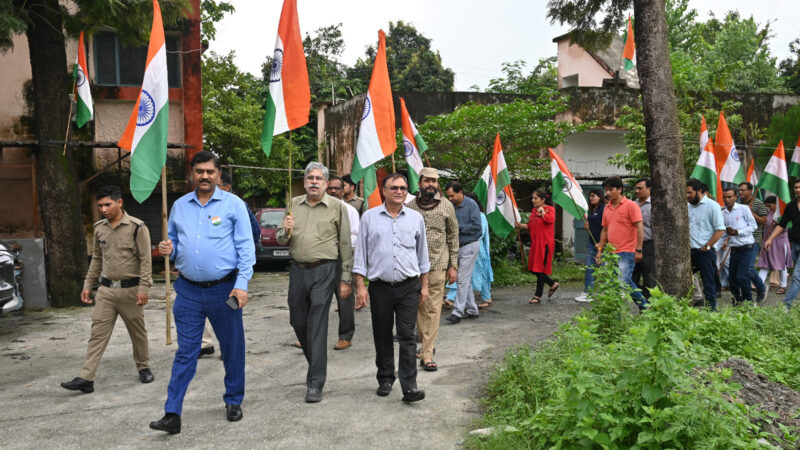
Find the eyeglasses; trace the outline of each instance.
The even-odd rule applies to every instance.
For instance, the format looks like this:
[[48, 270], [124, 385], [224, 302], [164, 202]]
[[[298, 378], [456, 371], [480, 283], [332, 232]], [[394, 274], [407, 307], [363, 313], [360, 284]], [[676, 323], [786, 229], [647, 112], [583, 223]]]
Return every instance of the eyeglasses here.
[[342, 190], [342, 187], [334, 186], [330, 186], [326, 189], [329, 190]]
[[407, 186], [387, 186], [386, 189], [393, 191], [398, 191], [405, 192], [408, 190]]
[[313, 181], [316, 180], [321, 181], [325, 180], [325, 178], [321, 176], [316, 176], [310, 175], [305, 177], [307, 178], [305, 179]]

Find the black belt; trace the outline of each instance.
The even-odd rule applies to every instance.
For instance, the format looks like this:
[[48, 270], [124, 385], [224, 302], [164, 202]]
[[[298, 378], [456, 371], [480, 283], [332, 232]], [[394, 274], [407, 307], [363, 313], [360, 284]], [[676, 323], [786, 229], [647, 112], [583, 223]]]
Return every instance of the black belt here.
[[382, 280], [379, 279], [375, 280], [371, 280], [370, 283], [375, 283], [387, 285], [392, 287], [396, 287], [404, 285], [411, 282], [417, 281], [420, 278], [417, 276], [413, 276], [415, 277], [410, 277], [400, 281], [394, 282], [389, 282]]
[[201, 282], [191, 280], [187, 278], [182, 274], [179, 275], [180, 278], [190, 283], [199, 287], [206, 288], [211, 287], [220, 283], [230, 281], [235, 279], [238, 273], [238, 269], [235, 269], [223, 278], [217, 280]]
[[748, 250], [753, 248], [754, 244], [750, 244], [746, 245], [733, 247], [731, 247], [731, 251]]
[[98, 281], [99, 284], [105, 287], [116, 288], [126, 288], [138, 286], [140, 283], [140, 278], [134, 278], [122, 280], [111, 280], [104, 277], [100, 277]]
[[295, 261], [296, 264], [300, 267], [306, 269], [310, 269], [332, 262], [336, 261], [337, 260], [329, 259], [325, 259], [314, 262], [306, 263], [303, 263]]

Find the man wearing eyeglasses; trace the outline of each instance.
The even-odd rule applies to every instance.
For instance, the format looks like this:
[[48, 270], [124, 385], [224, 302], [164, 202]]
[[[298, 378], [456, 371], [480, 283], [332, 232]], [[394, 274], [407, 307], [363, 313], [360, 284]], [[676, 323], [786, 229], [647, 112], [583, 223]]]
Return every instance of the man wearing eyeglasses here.
[[344, 203], [326, 194], [329, 176], [327, 167], [318, 162], [311, 162], [306, 167], [304, 181], [306, 194], [292, 199], [286, 211], [282, 226], [276, 232], [278, 244], [288, 245], [292, 259], [288, 295], [288, 303], [290, 311], [290, 321], [309, 365], [306, 379], [307, 389], [305, 401], [309, 403], [321, 402], [327, 367], [327, 339], [329, 311], [339, 272], [342, 276], [338, 286], [340, 297], [348, 297], [352, 292], [350, 283], [353, 260], [348, 213]]
[[[357, 309], [364, 308], [371, 298], [371, 314], [376, 356], [378, 388], [376, 394], [383, 397], [390, 395], [395, 378], [395, 369], [393, 349], [393, 325], [395, 321], [399, 347], [398, 375], [403, 393], [402, 401], [408, 403], [423, 400], [426, 394], [417, 388], [416, 347], [414, 331], [419, 305], [427, 301], [428, 293], [428, 274], [430, 267], [424, 219], [419, 212], [404, 206], [408, 185], [404, 176], [393, 172], [383, 180], [384, 205], [367, 210], [362, 217], [356, 248], [356, 254], [353, 267], [357, 289]], [[369, 289], [365, 285], [365, 278], [370, 280]]]
[[[338, 290], [334, 291], [337, 300], [339, 323], [338, 331], [339, 341], [333, 346], [334, 350], [343, 350], [349, 348], [352, 344], [352, 340], [355, 329], [355, 298], [352, 292], [346, 297], [340, 296]], [[351, 244], [355, 245], [359, 227], [360, 216], [358, 211], [354, 207], [347, 203], [343, 202], [347, 210], [350, 224], [351, 238]], [[341, 178], [335, 175], [330, 175], [328, 181], [327, 194], [340, 200], [343, 198], [343, 182]], [[338, 273], [337, 279], [341, 279], [341, 273]]]

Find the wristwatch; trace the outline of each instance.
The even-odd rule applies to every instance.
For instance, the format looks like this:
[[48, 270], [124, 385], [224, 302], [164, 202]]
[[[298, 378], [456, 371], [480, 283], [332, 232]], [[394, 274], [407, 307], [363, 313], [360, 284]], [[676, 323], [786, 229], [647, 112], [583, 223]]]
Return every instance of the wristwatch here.
[[342, 283], [344, 283], [348, 285], [351, 285], [352, 281], [349, 280], [347, 281], [342, 280]]
[[708, 251], [711, 249], [711, 246], [707, 244], [705, 246], [705, 250]]
[[634, 251], [637, 253], [643, 253], [643, 249], [642, 248], [638, 248]]

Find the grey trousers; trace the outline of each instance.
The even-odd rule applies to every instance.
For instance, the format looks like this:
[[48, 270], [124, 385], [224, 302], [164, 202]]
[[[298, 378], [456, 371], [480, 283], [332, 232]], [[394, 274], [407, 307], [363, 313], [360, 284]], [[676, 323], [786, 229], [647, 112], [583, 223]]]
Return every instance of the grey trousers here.
[[308, 388], [322, 389], [326, 380], [327, 362], [327, 340], [329, 312], [335, 285], [338, 280], [336, 267], [338, 263], [334, 261], [308, 269], [304, 268], [293, 262], [290, 269], [290, 278], [288, 292], [288, 304], [290, 311], [290, 323], [294, 330], [309, 365], [306, 382]]
[[337, 260], [336, 281], [334, 289], [334, 294], [337, 300], [339, 324], [338, 329], [338, 336], [340, 340], [352, 341], [355, 329], [355, 296], [354, 291], [345, 298], [341, 298], [339, 291], [339, 287], [341, 279], [341, 264]]
[[457, 279], [458, 293], [454, 303], [453, 314], [459, 317], [464, 317], [465, 313], [470, 315], [479, 316], [479, 310], [476, 303], [471, 283], [474, 266], [478, 256], [480, 247], [480, 242], [476, 241], [460, 247], [458, 257], [458, 272]]

